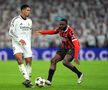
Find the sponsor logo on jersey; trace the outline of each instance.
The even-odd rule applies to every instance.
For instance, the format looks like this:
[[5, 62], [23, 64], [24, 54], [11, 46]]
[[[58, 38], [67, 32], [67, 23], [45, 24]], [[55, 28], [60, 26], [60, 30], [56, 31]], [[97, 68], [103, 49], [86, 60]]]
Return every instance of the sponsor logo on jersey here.
[[24, 30], [22, 31], [27, 31], [31, 30], [31, 27], [25, 26], [20, 26], [20, 29]]

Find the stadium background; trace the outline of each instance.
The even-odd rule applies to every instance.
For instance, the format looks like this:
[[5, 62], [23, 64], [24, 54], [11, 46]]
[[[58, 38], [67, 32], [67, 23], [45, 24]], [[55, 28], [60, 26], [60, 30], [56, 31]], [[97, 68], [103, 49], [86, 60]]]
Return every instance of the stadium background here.
[[[11, 19], [15, 16], [18, 15], [19, 11], [21, 5], [26, 3], [30, 5], [31, 7], [31, 14], [30, 16], [33, 21], [33, 30], [50, 29], [54, 29], [57, 25], [58, 24], [57, 21], [64, 17], [68, 19], [69, 21], [69, 25], [70, 25], [74, 28], [76, 32], [78, 37], [81, 44], [81, 51], [80, 53], [84, 52], [84, 53], [84, 55], [78, 58], [85, 59], [91, 59], [89, 60], [98, 59], [107, 60], [108, 58], [108, 12], [108, 0], [52, 0], [54, 1], [50, 0], [0, 0], [0, 49], [0, 58], [1, 60], [14, 59], [13, 57], [11, 58], [8, 56], [12, 56], [12, 49], [10, 54], [7, 48], [11, 48], [11, 39], [8, 34], [8, 32], [10, 24]], [[33, 36], [32, 39], [33, 55], [34, 59], [50, 59], [54, 54], [52, 51], [56, 52], [57, 48], [60, 44], [59, 36], [57, 35], [51, 35], [53, 36], [47, 35], [44, 35], [40, 36]], [[42, 55], [42, 52], [46, 52], [45, 53], [45, 58], [38, 58], [37, 54]], [[87, 52], [89, 54], [85, 55]], [[40, 47], [41, 51], [39, 49]], [[101, 50], [99, 49], [100, 47], [101, 49]], [[42, 50], [43, 47], [43, 51]]]

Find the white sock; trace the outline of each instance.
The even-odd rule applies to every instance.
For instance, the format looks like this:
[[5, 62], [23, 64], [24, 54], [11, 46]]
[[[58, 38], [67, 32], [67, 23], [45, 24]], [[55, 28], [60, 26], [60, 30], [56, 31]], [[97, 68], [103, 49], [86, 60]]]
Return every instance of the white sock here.
[[29, 76], [30, 78], [31, 76], [32, 70], [32, 66], [31, 68], [30, 64], [27, 64], [26, 66], [26, 70]]
[[20, 64], [22, 65], [18, 65], [19, 69], [23, 76], [26, 80], [29, 80], [29, 77], [25, 67], [24, 64]]

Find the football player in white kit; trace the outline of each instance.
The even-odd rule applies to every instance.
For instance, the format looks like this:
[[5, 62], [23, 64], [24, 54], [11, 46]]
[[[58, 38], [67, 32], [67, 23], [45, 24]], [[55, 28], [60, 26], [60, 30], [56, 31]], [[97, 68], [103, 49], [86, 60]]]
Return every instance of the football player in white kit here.
[[[32, 20], [28, 18], [28, 17], [30, 13], [30, 6], [25, 4], [26, 5], [22, 5], [20, 9], [20, 15], [13, 18], [11, 22], [11, 25], [9, 31], [9, 35], [11, 36], [12, 40], [12, 46], [14, 55], [18, 63], [19, 70], [20, 70], [25, 79], [25, 82], [24, 80], [23, 85], [25, 85], [25, 87], [31, 87], [32, 85], [32, 84], [30, 80], [31, 73], [32, 69], [31, 66], [32, 56], [31, 45], [31, 41], [32, 25]], [[23, 64], [23, 58], [25, 59], [26, 65]]]

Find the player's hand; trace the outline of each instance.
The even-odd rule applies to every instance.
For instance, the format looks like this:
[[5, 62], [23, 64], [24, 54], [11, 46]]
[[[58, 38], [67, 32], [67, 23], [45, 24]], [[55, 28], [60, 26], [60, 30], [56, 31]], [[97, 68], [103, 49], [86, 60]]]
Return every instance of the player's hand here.
[[21, 39], [19, 42], [21, 46], [22, 44], [22, 46], [26, 45], [26, 42], [25, 41]]
[[75, 63], [79, 65], [80, 64], [79, 60], [74, 58], [75, 59], [73, 59]]
[[36, 35], [40, 35], [42, 34], [38, 31], [37, 31], [33, 32], [34, 37]]

